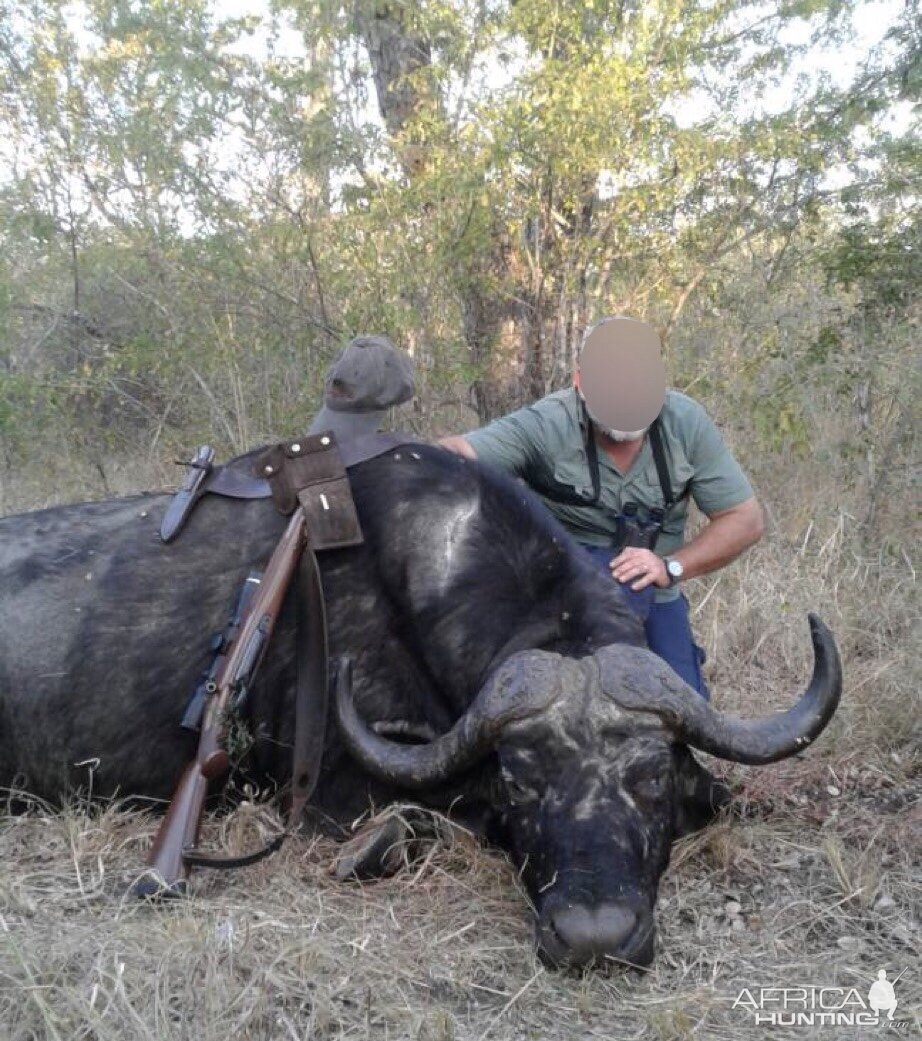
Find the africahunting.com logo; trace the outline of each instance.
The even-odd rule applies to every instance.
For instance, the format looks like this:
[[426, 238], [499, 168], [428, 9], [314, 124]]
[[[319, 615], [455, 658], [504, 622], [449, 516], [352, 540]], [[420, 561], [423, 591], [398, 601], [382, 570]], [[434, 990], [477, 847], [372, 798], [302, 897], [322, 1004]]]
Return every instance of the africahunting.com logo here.
[[815, 986], [743, 988], [733, 1003], [733, 1009], [740, 1009], [751, 1015], [753, 1024], [780, 1026], [850, 1026], [901, 1025], [893, 1018], [898, 1004], [894, 986], [904, 973], [905, 969], [892, 980], [888, 980], [886, 970], [881, 968], [864, 998], [857, 988]]

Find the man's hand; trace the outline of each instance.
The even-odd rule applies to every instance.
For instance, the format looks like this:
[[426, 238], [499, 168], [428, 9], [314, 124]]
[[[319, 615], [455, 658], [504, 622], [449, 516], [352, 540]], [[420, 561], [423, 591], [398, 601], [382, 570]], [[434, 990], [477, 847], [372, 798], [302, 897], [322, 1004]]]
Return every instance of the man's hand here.
[[438, 440], [437, 445], [468, 459], [476, 460], [477, 456], [473, 446], [461, 435], [449, 435]]
[[630, 547], [623, 550], [611, 561], [610, 565], [613, 577], [621, 582], [631, 582], [632, 591], [640, 591], [652, 584], [664, 589], [670, 585], [670, 579], [663, 559], [650, 550], [634, 547]]
[[[683, 565], [683, 580], [710, 573], [726, 565], [759, 539], [763, 532], [762, 512], [755, 498], [751, 498], [726, 510], [708, 515], [710, 521], [691, 542], [687, 543], [671, 555]], [[634, 547], [623, 550], [611, 563], [612, 575], [620, 581], [632, 581], [632, 590], [639, 591], [652, 584], [665, 589], [670, 583], [664, 560], [651, 551]]]

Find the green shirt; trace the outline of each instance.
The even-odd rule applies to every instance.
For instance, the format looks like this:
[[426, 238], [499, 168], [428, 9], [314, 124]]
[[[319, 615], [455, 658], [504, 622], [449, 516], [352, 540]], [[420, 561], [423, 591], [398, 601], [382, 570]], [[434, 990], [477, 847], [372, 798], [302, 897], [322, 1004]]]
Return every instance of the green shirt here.
[[[538, 483], [555, 481], [591, 496], [592, 485], [585, 449], [583, 414], [575, 387], [552, 394], [465, 436], [481, 460]], [[682, 393], [669, 390], [659, 419], [674, 495], [684, 495], [667, 514], [655, 549], [666, 556], [683, 546], [688, 510], [686, 491], [706, 515], [726, 510], [753, 496], [751, 485], [702, 406]], [[600, 499], [595, 506], [563, 504], [544, 498], [545, 505], [578, 541], [595, 546], [611, 545], [616, 533], [616, 518], [628, 501], [649, 509], [665, 505], [649, 441], [646, 437], [640, 452], [628, 472], [622, 476], [605, 452], [599, 451]], [[678, 587], [656, 590], [656, 599], [663, 602], [679, 596]]]

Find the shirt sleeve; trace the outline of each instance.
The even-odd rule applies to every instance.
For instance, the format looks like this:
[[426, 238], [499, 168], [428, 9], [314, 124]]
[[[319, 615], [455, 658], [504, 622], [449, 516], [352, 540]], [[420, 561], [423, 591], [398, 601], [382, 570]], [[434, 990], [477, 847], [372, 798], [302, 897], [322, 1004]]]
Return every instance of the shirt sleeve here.
[[706, 514], [721, 512], [739, 504], [754, 496], [752, 487], [742, 468], [728, 448], [716, 426], [707, 414], [701, 408], [690, 448], [690, 459], [694, 472], [690, 485], [691, 494], [699, 508]]
[[514, 474], [525, 477], [534, 470], [542, 453], [544, 442], [544, 422], [538, 410], [533, 407], [527, 407], [493, 421], [485, 427], [474, 430], [464, 435], [475, 451], [479, 460], [494, 465]]

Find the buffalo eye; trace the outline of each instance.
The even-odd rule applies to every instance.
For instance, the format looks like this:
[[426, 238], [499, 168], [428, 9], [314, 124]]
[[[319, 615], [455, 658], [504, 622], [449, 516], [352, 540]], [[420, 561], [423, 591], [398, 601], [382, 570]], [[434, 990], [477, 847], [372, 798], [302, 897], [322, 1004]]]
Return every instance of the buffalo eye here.
[[511, 800], [516, 803], [522, 803], [530, 801], [534, 799], [536, 794], [533, 789], [515, 777], [511, 772], [504, 768], [501, 772], [502, 778], [506, 793]]
[[658, 778], [648, 778], [637, 783], [634, 788], [634, 793], [642, 798], [650, 800], [656, 799], [663, 793], [664, 787], [662, 781]]
[[645, 803], [654, 803], [660, 800], [666, 793], [668, 777], [661, 773], [650, 773], [631, 779], [628, 783], [629, 791], [635, 799]]

